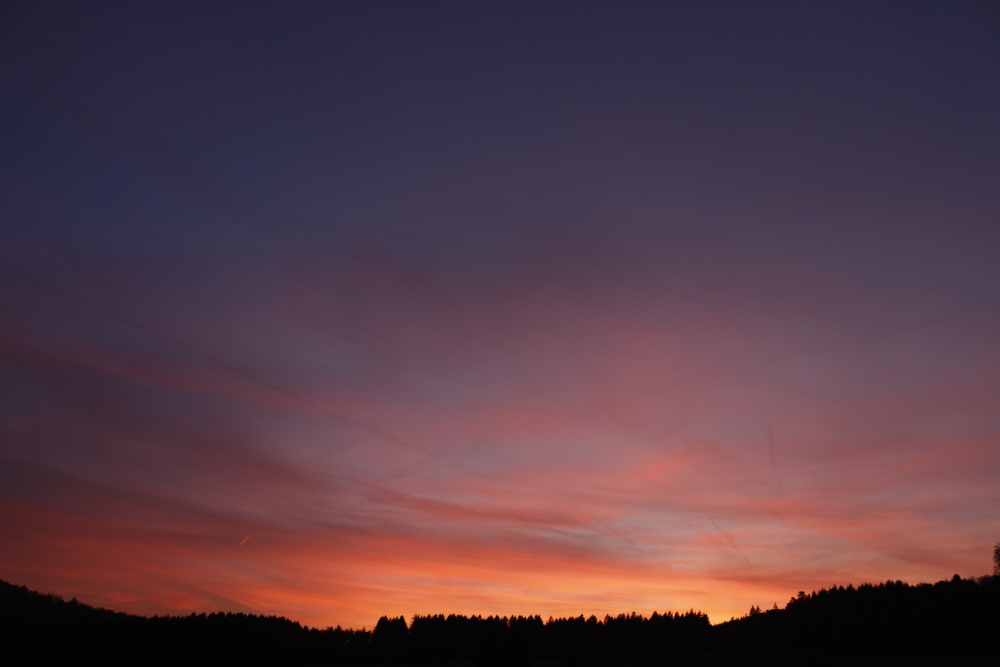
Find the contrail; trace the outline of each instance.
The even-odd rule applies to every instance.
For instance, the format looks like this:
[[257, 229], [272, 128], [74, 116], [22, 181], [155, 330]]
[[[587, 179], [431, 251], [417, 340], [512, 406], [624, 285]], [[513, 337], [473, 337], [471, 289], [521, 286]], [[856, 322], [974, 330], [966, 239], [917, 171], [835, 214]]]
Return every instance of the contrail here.
[[768, 424], [768, 433], [769, 455], [771, 465], [776, 471], [776, 465], [774, 449], [773, 431], [772, 427]]
[[705, 512], [705, 515], [711, 523], [717, 530], [726, 539], [733, 550], [739, 557], [751, 567], [753, 567], [752, 563], [747, 559], [737, 546], [731, 535], [721, 528], [711, 515]]
[[735, 541], [730, 534], [721, 528], [714, 518], [696, 498], [690, 498], [699, 510], [708, 520], [712, 525], [725, 539], [729, 544], [732, 549], [748, 566], [753, 567], [753, 565], [740, 550], [737, 546]]
[[771, 466], [777, 482], [779, 494], [780, 498], [784, 498], [784, 492], [782, 480], [776, 462], [773, 432], [771, 425], [768, 425], [768, 437], [769, 455]]
[[252, 535], [253, 534], [249, 534], [240, 542], [239, 542], [238, 546], [242, 546], [249, 540]]

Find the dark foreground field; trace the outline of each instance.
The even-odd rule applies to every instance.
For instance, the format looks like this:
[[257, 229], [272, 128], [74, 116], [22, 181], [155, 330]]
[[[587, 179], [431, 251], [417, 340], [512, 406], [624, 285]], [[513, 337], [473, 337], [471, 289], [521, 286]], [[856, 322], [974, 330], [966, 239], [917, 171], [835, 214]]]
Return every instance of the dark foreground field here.
[[[883, 667], [890, 666], [923, 667], [997, 667], [1000, 663], [1000, 654], [992, 652], [984, 653], [949, 652], [876, 652], [842, 655], [801, 652], [797, 653], [787, 652], [762, 653], [752, 652], [706, 652], [697, 654], [654, 658], [606, 658], [576, 661], [557, 660], [531, 660], [526, 667]], [[397, 663], [367, 664], [363, 667], [477, 667], [479, 663], [468, 661], [464, 662]]]
[[[750, 652], [706, 652], [697, 654], [654, 658], [606, 658], [576, 661], [570, 661], [555, 659], [530, 661], [526, 667], [882, 667], [899, 665], [909, 667], [997, 667], [1000, 663], [1000, 654], [994, 652], [980, 653], [954, 652], [876, 652], [840, 655], [802, 652], [797, 653], [787, 652], [764, 653]], [[384, 663], [377, 665], [368, 664], [363, 667], [477, 667], [479, 663], [468, 661], [464, 662], [399, 663], [393, 664]]]

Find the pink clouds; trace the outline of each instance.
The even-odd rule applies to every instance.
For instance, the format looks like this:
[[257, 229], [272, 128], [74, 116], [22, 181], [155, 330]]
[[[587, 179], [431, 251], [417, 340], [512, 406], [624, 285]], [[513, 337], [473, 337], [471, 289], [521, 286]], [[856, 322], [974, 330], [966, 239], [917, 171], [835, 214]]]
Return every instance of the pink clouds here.
[[[699, 338], [601, 318], [569, 306], [534, 323], [490, 333], [457, 313], [453, 332], [468, 346], [488, 348], [481, 336], [508, 340], [495, 358], [451, 354], [444, 338], [415, 345], [407, 330], [393, 332], [403, 349], [388, 354], [417, 361], [420, 374], [391, 364], [349, 396], [335, 375], [330, 389], [301, 363], [323, 349], [323, 330], [273, 322], [285, 347], [272, 350], [268, 366], [290, 359], [278, 381], [260, 367], [261, 380], [193, 356], [142, 371], [115, 351], [86, 350], [19, 355], [22, 368], [52, 368], [48, 377], [71, 409], [57, 422], [24, 422], [37, 406], [7, 422], [41, 450], [20, 449], [25, 462], [61, 437], [88, 443], [85, 451], [33, 464], [40, 486], [32, 501], [22, 498], [5, 520], [17, 537], [9, 567], [27, 583], [130, 609], [160, 613], [227, 607], [288, 615], [310, 624], [370, 625], [382, 613], [616, 613], [623, 609], [705, 609], [716, 621], [744, 613], [749, 604], [780, 601], [800, 588], [891, 577], [933, 578], [963, 567], [960, 548], [914, 544], [914, 534], [951, 535], [956, 545], [971, 538], [968, 531], [940, 525], [929, 508], [967, 510], [944, 485], [949, 469], [964, 480], [980, 473], [968, 460], [994, 466], [991, 435], [949, 442], [949, 450], [905, 427], [905, 416], [954, 400], [927, 393], [916, 405], [907, 395], [865, 406], [761, 393], [766, 383], [732, 373], [733, 361], [712, 357], [733, 345], [725, 330]], [[346, 421], [313, 408], [336, 404]], [[560, 345], [562, 327], [574, 330], [572, 345]], [[387, 340], [370, 340], [367, 353], [378, 352]], [[256, 536], [243, 550], [233, 548], [251, 531]], [[587, 351], [601, 348], [608, 354], [586, 359]], [[753, 358], [755, 338], [741, 354]], [[973, 549], [964, 567], [975, 570]]]
[[[247, 474], [245, 455], [237, 451], [215, 464], [220, 474], [215, 490], [192, 496], [190, 505], [141, 508], [151, 501], [80, 489], [83, 517], [28, 509], [32, 527], [22, 525], [20, 538], [47, 553], [34, 577], [72, 554], [75, 566], [60, 565], [66, 579], [82, 575], [116, 584], [120, 594], [147, 599], [150, 610], [206, 610], [227, 600], [241, 608], [289, 614], [312, 624], [368, 625], [391, 606], [407, 614], [432, 610], [513, 613], [525, 610], [556, 614], [699, 607], [722, 619], [745, 611], [747, 595], [756, 603], [845, 578], [877, 578], [907, 571], [892, 553], [908, 549], [924, 572], [948, 563], [939, 553], [931, 560], [912, 549], [912, 539], [893, 527], [932, 533], [934, 526], [917, 512], [877, 508], [858, 495], [850, 500], [785, 480], [783, 491], [756, 483], [757, 472], [736, 458], [700, 445], [669, 456], [650, 458], [651, 448], [618, 450], [620, 464], [505, 467], [471, 476], [466, 470], [438, 462], [415, 474], [393, 474], [385, 479], [309, 482], [324, 477], [319, 469], [282, 482], [271, 463], [261, 469], [261, 477]], [[191, 591], [185, 599], [142, 583], [152, 576]], [[256, 507], [231, 504], [224, 497], [235, 490], [242, 495], [257, 487]], [[214, 501], [219, 514], [199, 515], [194, 508]], [[67, 480], [58, 493], [68, 500], [77, 481]], [[234, 548], [249, 531], [256, 536], [246, 550]], [[290, 484], [310, 491], [289, 496]], [[879, 564], [879, 553], [888, 553], [892, 562]], [[68, 587], [84, 600], [86, 590]], [[789, 500], [806, 495], [811, 502]]]

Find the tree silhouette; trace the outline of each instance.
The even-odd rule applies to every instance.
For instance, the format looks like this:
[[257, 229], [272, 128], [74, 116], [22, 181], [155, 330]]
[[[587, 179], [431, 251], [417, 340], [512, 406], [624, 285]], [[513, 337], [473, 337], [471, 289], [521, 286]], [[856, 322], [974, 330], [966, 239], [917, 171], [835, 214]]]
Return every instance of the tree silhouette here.
[[997, 542], [994, 548], [993, 554], [994, 568], [994, 576], [1000, 576], [1000, 542]]
[[911, 585], [900, 581], [832, 587], [798, 595], [784, 607], [765, 611], [755, 603], [747, 616], [714, 626], [701, 611], [654, 613], [648, 618], [636, 613], [542, 620], [541, 616], [415, 615], [408, 626], [405, 617], [381, 617], [373, 630], [311, 629], [284, 618], [236, 613], [191, 614], [185, 617], [140, 617], [99, 609], [0, 581], [0, 664], [21, 667], [64, 665], [179, 667], [304, 667], [387, 666], [455, 664], [482, 667], [583, 664], [598, 667], [663, 664], [675, 656], [684, 664], [716, 665], [741, 663], [740, 656], [751, 658], [747, 664], [774, 664], [789, 667], [808, 664], [855, 664], [852, 659], [877, 653], [895, 665], [916, 655], [933, 655], [933, 661], [915, 664], [1000, 665], [1000, 578], [991, 576], [963, 580], [958, 574], [949, 580]]
[[372, 648], [377, 658], [390, 661], [399, 661], [406, 653], [409, 633], [405, 618], [401, 616], [394, 618], [382, 616], [378, 621], [374, 629], [371, 642]]

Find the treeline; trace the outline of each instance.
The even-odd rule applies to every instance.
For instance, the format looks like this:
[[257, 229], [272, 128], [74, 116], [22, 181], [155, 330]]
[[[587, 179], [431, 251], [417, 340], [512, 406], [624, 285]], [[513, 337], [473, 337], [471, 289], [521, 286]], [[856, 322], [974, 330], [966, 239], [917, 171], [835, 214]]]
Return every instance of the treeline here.
[[408, 627], [403, 617], [392, 619], [382, 616], [373, 631], [370, 657], [379, 662], [449, 662], [474, 661], [478, 664], [495, 665], [521, 665], [536, 660], [630, 657], [668, 654], [705, 648], [711, 627], [707, 615], [692, 610], [684, 613], [653, 613], [649, 618], [633, 613], [599, 619], [595, 616], [541, 620], [541, 616], [471, 616], [445, 615], [415, 616]]
[[284, 618], [233, 613], [200, 614], [181, 617], [140, 617], [96, 608], [0, 582], [0, 665], [145, 665], [156, 666], [235, 665], [379, 665], [398, 664], [535, 665], [612, 664], [624, 660], [659, 659], [681, 655], [720, 656], [721, 664], [734, 664], [736, 656], [791, 655], [826, 658], [884, 652], [943, 656], [965, 655], [1000, 656], [1000, 576], [965, 581], [956, 575], [949, 581], [914, 586], [901, 582], [830, 588], [794, 597], [783, 607], [763, 611], [755, 604], [746, 616], [711, 627], [707, 615], [694, 611], [661, 614], [543, 619], [539, 616], [449, 616], [382, 617], [372, 630], [311, 629]]
[[[65, 601], [57, 596], [41, 594], [0, 581], [0, 665], [61, 667], [73, 665], [105, 667], [144, 665], [168, 667], [187, 665], [292, 665], [333, 664], [329, 659], [332, 637], [330, 632], [309, 629], [285, 618], [234, 613], [199, 614], [181, 617], [142, 617], [92, 607], [73, 600]], [[358, 636], [368, 640], [371, 632], [358, 631]], [[350, 636], [352, 631], [341, 631], [344, 636]]]
[[599, 619], [595, 616], [544, 620], [539, 616], [486, 616], [440, 615], [414, 616], [409, 625], [404, 617], [381, 617], [373, 630], [311, 629], [284, 618], [233, 613], [196, 614], [180, 617], [141, 617], [100, 609], [0, 581], [0, 665], [148, 665], [152, 666], [211, 665], [344, 665], [426, 663], [462, 663], [482, 665], [527, 665], [537, 660], [575, 661], [587, 658], [659, 655], [705, 648], [711, 628], [708, 616], [699, 612], [654, 614], [647, 618], [634, 613]]
[[1000, 654], [1000, 576], [989, 576], [964, 580], [956, 574], [951, 580], [913, 585], [899, 581], [853, 586], [837, 586], [810, 593], [800, 592], [781, 609], [762, 610], [754, 606], [748, 615], [713, 627], [713, 640], [720, 647], [768, 651], [828, 647], [832, 652], [859, 653], [876, 651], [945, 652], [986, 652]]

